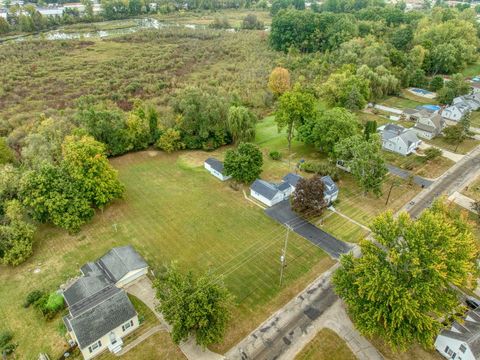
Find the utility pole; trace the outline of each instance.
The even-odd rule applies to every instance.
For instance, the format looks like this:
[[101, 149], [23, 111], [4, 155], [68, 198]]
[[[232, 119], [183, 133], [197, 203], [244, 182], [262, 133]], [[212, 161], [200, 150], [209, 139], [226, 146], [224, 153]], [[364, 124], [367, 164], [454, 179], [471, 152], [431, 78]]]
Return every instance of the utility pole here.
[[280, 282], [280, 288], [282, 285], [283, 279], [284, 269], [286, 265], [286, 255], [288, 243], [289, 234], [290, 230], [292, 230], [291, 226], [287, 224], [287, 226], [286, 224], [287, 229], [284, 246], [282, 254], [280, 257], [281, 263]]

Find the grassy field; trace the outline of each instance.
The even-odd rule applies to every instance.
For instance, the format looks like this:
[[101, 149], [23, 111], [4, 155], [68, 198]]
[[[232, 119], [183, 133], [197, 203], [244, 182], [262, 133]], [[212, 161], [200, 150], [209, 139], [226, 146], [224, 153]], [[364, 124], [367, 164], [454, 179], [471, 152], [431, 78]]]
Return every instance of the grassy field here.
[[476, 62], [478, 63], [471, 64], [466, 67], [461, 73], [466, 77], [472, 77], [478, 75], [480, 75], [480, 62]]
[[384, 151], [384, 155], [387, 161], [391, 164], [406, 170], [411, 171], [412, 174], [430, 178], [435, 178], [441, 175], [451, 167], [455, 163], [446, 157], [440, 156], [427, 162], [424, 157], [413, 154], [407, 156], [403, 156], [389, 151]]
[[429, 99], [417, 96], [408, 91], [404, 89], [399, 96], [393, 96], [381, 101], [380, 104], [400, 109], [402, 110], [406, 108], [415, 108], [420, 105], [431, 104], [437, 104], [437, 101], [433, 99]]
[[316, 223], [317, 226], [322, 229], [339, 239], [350, 242], [356, 243], [363, 239], [370, 232], [365, 229], [353, 223], [349, 220], [335, 213], [329, 211], [318, 221]]
[[463, 189], [462, 193], [465, 195], [470, 197], [475, 200], [480, 200], [480, 178], [477, 178], [474, 182], [470, 184], [467, 188]]
[[233, 33], [220, 30], [200, 30], [167, 28], [160, 30], [148, 30], [118, 38], [90, 41], [54, 41], [40, 40], [0, 44], [0, 72], [2, 79], [0, 86], [0, 136], [24, 125], [25, 131], [43, 113], [49, 116], [71, 116], [77, 97], [88, 94], [100, 100], [110, 100], [127, 110], [131, 105], [131, 99], [138, 98], [148, 100], [160, 110], [162, 122], [169, 124], [174, 120], [170, 102], [176, 90], [190, 86], [213, 89], [229, 95], [237, 94], [242, 103], [261, 114], [271, 107], [272, 99], [266, 87], [269, 73], [284, 55], [269, 49], [267, 33], [260, 31], [241, 31]]
[[452, 145], [445, 141], [443, 137], [439, 136], [431, 140], [424, 140], [427, 142], [439, 147], [449, 151], [454, 152], [461, 154], [465, 154], [469, 152], [479, 145], [480, 145], [480, 141], [472, 138], [468, 138], [458, 145]]
[[215, 18], [227, 18], [230, 25], [237, 28], [241, 26], [243, 20], [248, 14], [252, 14], [256, 15], [257, 19], [263, 22], [266, 26], [270, 25], [272, 19], [268, 11], [251, 9], [225, 9], [221, 13], [213, 11], [194, 12], [190, 11], [182, 11], [169, 14], [158, 14], [155, 16], [158, 20], [182, 24], [187, 24], [208, 25], [212, 23]]
[[313, 340], [295, 357], [295, 360], [328, 360], [333, 358], [336, 360], [355, 360], [356, 358], [343, 340], [332, 330], [325, 328], [320, 330]]
[[93, 221], [74, 236], [46, 225], [38, 232], [34, 255], [26, 264], [16, 268], [0, 267], [0, 324], [14, 332], [20, 358], [33, 359], [41, 350], [56, 356], [63, 349], [64, 341], [59, 331], [60, 318], [47, 323], [33, 309], [23, 309], [21, 305], [27, 293], [34, 289], [54, 290], [69, 277], [76, 275], [81, 264], [100, 256], [113, 246], [131, 244], [142, 254], [154, 269], [175, 259], [184, 270], [203, 271], [210, 269], [212, 278], [223, 277], [227, 286], [235, 296], [238, 304], [234, 312], [234, 322], [228, 330], [225, 343], [218, 347], [219, 352], [229, 348], [266, 318], [270, 313], [292, 297], [310, 281], [334, 263], [321, 250], [300, 237], [292, 235], [287, 255], [289, 263], [284, 287], [279, 290], [278, 283], [280, 265], [279, 258], [283, 245], [285, 229], [263, 214], [262, 210], [244, 199], [243, 194], [233, 190], [210, 175], [201, 167], [203, 160], [212, 154], [197, 152], [186, 152], [169, 156], [153, 151], [127, 155], [111, 160], [127, 188], [125, 199], [117, 202], [97, 215]]
[[471, 126], [473, 127], [480, 128], [480, 111], [475, 111], [471, 112]]

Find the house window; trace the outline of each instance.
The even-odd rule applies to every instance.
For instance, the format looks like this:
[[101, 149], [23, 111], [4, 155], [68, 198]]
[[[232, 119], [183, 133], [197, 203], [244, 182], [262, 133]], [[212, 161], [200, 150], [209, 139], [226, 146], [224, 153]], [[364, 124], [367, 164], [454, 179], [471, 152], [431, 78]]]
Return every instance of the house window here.
[[449, 348], [447, 345], [444, 351], [444, 352], [448, 354], [449, 350]]
[[100, 340], [90, 346], [89, 345], [89, 349], [88, 347], [90, 353], [94, 352], [95, 351], [102, 346], [102, 344]]
[[466, 349], [466, 346], [462, 344], [459, 349], [462, 353], [465, 353]]
[[123, 325], [122, 324], [122, 329], [124, 332], [128, 329], [133, 326], [133, 320], [129, 321], [131, 322], [128, 322]]

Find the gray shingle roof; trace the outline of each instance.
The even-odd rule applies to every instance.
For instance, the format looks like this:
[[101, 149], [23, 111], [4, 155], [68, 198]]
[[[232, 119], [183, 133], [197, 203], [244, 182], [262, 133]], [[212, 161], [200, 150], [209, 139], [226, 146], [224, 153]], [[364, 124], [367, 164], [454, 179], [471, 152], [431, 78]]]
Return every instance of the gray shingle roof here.
[[338, 188], [336, 184], [331, 177], [327, 175], [328, 176], [324, 176], [321, 178], [323, 182], [325, 185], [324, 193], [328, 195], [332, 195], [337, 192], [338, 192]]
[[250, 188], [254, 191], [261, 195], [270, 200], [272, 200], [278, 192], [279, 191], [275, 185], [260, 179], [256, 179], [253, 183]]
[[389, 140], [398, 136], [409, 146], [414, 143], [419, 141], [417, 136], [415, 132], [411, 129], [407, 129], [401, 126], [393, 124], [386, 124], [382, 132], [382, 136], [383, 140]]
[[100, 291], [111, 284], [104, 275], [94, 275], [92, 276], [85, 276], [80, 278], [64, 291], [63, 294], [68, 306], [71, 306], [91, 296]]
[[302, 177], [300, 175], [292, 173], [289, 173], [285, 176], [284, 176], [283, 180], [289, 184], [295, 188], [298, 182]]
[[480, 322], [477, 320], [480, 319], [480, 309], [475, 310], [470, 310], [467, 314], [466, 318], [470, 318], [473, 320], [466, 320], [462, 323], [454, 322], [451, 330], [442, 330], [440, 334], [443, 336], [455, 339], [467, 343], [473, 353], [473, 354], [476, 359], [480, 358]]
[[120, 247], [114, 248], [98, 260], [96, 263], [106, 274], [113, 282], [116, 282], [123, 278], [128, 272], [141, 269], [148, 267], [147, 263], [144, 260], [134, 249], [131, 245]]
[[207, 158], [209, 159], [205, 160], [205, 163], [209, 164], [212, 168], [222, 174], [223, 174], [224, 166], [223, 162], [220, 161], [214, 158]]
[[114, 329], [125, 323], [136, 315], [136, 312], [124, 290], [117, 288], [118, 292], [109, 293], [105, 295], [101, 302], [94, 307], [84, 311], [79, 314], [69, 316], [64, 319], [73, 330], [76, 336], [80, 348], [84, 348], [94, 342]]

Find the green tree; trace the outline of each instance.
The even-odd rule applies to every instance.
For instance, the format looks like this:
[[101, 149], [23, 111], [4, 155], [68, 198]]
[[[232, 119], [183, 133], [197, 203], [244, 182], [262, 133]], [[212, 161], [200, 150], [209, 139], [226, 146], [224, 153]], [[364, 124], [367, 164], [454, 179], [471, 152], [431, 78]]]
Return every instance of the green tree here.
[[377, 122], [374, 120], [368, 120], [365, 125], [364, 130], [364, 136], [366, 141], [369, 141], [372, 134], [375, 134], [377, 131]]
[[382, 192], [382, 186], [388, 171], [386, 167], [384, 159], [381, 152], [381, 142], [378, 135], [374, 135], [367, 141], [360, 135], [356, 135], [341, 141], [335, 146], [334, 151], [336, 158], [344, 161], [346, 167], [349, 168], [356, 181], [366, 194], [371, 191], [376, 195], [380, 196]]
[[256, 145], [249, 143], [240, 143], [236, 149], [227, 150], [225, 157], [224, 163], [225, 175], [230, 175], [234, 179], [240, 182], [249, 183], [256, 179], [261, 174], [263, 163], [263, 157], [261, 152]]
[[18, 200], [10, 200], [5, 203], [5, 213], [0, 228], [0, 261], [6, 264], [17, 266], [27, 260], [33, 254], [33, 239], [36, 227], [28, 222], [23, 208], [21, 204]]
[[369, 80], [357, 75], [353, 75], [350, 71], [344, 71], [331, 74], [325, 83], [322, 84], [319, 91], [322, 98], [326, 101], [329, 106], [335, 106], [346, 107], [350, 110], [359, 110], [364, 108], [370, 96]]
[[156, 146], [160, 149], [168, 153], [179, 150], [183, 149], [184, 145], [181, 141], [181, 132], [173, 128], [169, 128], [164, 131], [158, 140]]
[[111, 166], [106, 157], [105, 152], [105, 146], [101, 143], [96, 141], [91, 137], [86, 136], [82, 137], [68, 136], [65, 140], [63, 146], [63, 157], [62, 166], [81, 189], [84, 198], [88, 201], [95, 207], [101, 208], [114, 199], [122, 197], [124, 191], [124, 187], [118, 179], [118, 172]]
[[445, 140], [449, 143], [456, 146], [454, 151], [457, 151], [459, 145], [465, 140], [467, 136], [463, 127], [462, 124], [455, 124], [457, 125], [449, 126], [443, 130]]
[[425, 210], [416, 221], [403, 212], [396, 219], [390, 211], [380, 215], [375, 219], [371, 228], [375, 242], [364, 240], [360, 243], [362, 257], [356, 258], [352, 255], [342, 256], [341, 267], [335, 274], [333, 280], [336, 292], [345, 302], [358, 330], [366, 336], [380, 337], [395, 349], [405, 349], [417, 342], [430, 349], [442, 326], [440, 318], [447, 318], [459, 308], [458, 294], [452, 285], [460, 287], [472, 287], [478, 275], [476, 262], [479, 254], [475, 239], [467, 220], [459, 211], [442, 201], [438, 201], [430, 208]]
[[437, 95], [437, 99], [440, 103], [448, 104], [452, 103], [453, 99], [461, 95], [468, 94], [470, 91], [470, 86], [464, 79], [463, 75], [459, 74], [456, 74], [451, 77], [450, 81], [446, 82], [444, 87], [438, 91]]
[[7, 143], [6, 138], [2, 137], [0, 137], [0, 165], [13, 162], [15, 158], [13, 153]]
[[228, 111], [227, 124], [228, 131], [232, 138], [234, 145], [241, 141], [249, 141], [254, 139], [255, 135], [255, 128], [257, 119], [254, 113], [247, 108], [243, 106], [231, 106]]
[[315, 99], [313, 95], [302, 90], [299, 86], [295, 86], [293, 90], [285, 92], [279, 99], [279, 103], [277, 111], [275, 113], [275, 119], [279, 131], [286, 129], [289, 153], [291, 149], [291, 142], [294, 136], [294, 131], [303, 125], [307, 121], [312, 119], [316, 116]]
[[176, 97], [174, 103], [174, 109], [177, 114], [181, 115], [178, 125], [178, 129], [182, 131], [183, 141], [188, 149], [201, 149], [210, 150], [226, 144], [228, 135], [226, 123], [229, 105], [229, 101], [220, 95], [213, 93], [209, 93], [197, 88], [188, 88], [179, 92]]
[[430, 89], [433, 91], [437, 91], [441, 89], [444, 85], [444, 79], [440, 76], [434, 76], [430, 82]]
[[399, 91], [399, 82], [397, 78], [393, 75], [382, 65], [372, 69], [365, 65], [362, 65], [357, 71], [357, 75], [367, 80], [370, 88], [370, 100], [376, 100], [381, 99], [388, 95], [393, 95]]
[[315, 118], [307, 120], [304, 125], [299, 128], [298, 135], [298, 139], [308, 144], [313, 144], [322, 151], [330, 155], [333, 154], [334, 147], [337, 143], [358, 133], [360, 124], [359, 124], [355, 115], [344, 108], [337, 108], [339, 107], [327, 110], [321, 113]]
[[242, 29], [251, 30], [262, 30], [264, 29], [264, 25], [262, 21], [258, 20], [256, 15], [254, 14], [249, 14], [243, 19], [242, 24]]
[[155, 282], [156, 296], [159, 301], [158, 309], [172, 327], [171, 334], [174, 342], [178, 344], [188, 339], [190, 335], [195, 336], [196, 343], [204, 347], [221, 342], [224, 336], [227, 325], [231, 317], [230, 313], [233, 301], [232, 297], [221, 281], [216, 281], [208, 274], [195, 278], [192, 273], [183, 274], [172, 264], [163, 275]]
[[94, 211], [91, 205], [82, 192], [80, 187], [69, 175], [65, 169], [48, 164], [44, 164], [36, 170], [27, 171], [22, 178], [20, 186], [20, 194], [23, 203], [29, 210], [32, 217], [36, 220], [43, 223], [50, 222], [71, 232], [75, 232], [79, 230], [81, 226], [93, 217]]

